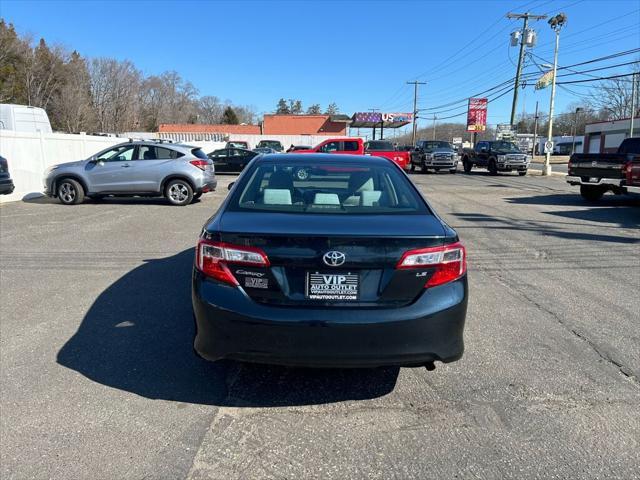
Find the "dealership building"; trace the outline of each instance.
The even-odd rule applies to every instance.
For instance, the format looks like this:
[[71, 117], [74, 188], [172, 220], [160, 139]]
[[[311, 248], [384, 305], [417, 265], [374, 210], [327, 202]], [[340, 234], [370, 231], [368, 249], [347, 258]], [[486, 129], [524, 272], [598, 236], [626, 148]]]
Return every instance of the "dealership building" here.
[[[590, 123], [585, 126], [584, 151], [590, 153], [614, 153], [625, 138], [629, 137], [631, 119], [622, 119], [618, 120]], [[640, 136], [640, 116], [634, 119], [634, 125], [633, 136]]]

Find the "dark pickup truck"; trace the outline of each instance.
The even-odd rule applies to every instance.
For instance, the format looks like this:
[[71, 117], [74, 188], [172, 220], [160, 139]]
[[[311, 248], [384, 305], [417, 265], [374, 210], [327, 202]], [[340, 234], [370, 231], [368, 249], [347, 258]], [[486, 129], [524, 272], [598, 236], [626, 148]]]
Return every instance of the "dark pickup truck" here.
[[410, 169], [414, 172], [417, 166], [422, 172], [426, 172], [431, 169], [437, 172], [441, 169], [447, 170], [451, 173], [457, 173], [458, 156], [452, 144], [445, 141], [437, 141], [421, 140], [416, 143], [416, 148], [411, 154], [411, 160]]
[[530, 160], [530, 158], [526, 153], [522, 152], [516, 144], [506, 141], [479, 141], [473, 149], [464, 149], [462, 156], [463, 166], [465, 173], [470, 173], [472, 168], [476, 166], [486, 167], [491, 175], [495, 175], [499, 172], [509, 172], [516, 170], [520, 176], [526, 175]]
[[570, 158], [566, 180], [570, 185], [579, 185], [582, 197], [589, 201], [597, 201], [606, 193], [622, 194], [626, 193], [627, 172], [631, 165], [640, 160], [640, 137], [626, 138], [618, 149], [617, 153], [605, 154], [574, 154]]

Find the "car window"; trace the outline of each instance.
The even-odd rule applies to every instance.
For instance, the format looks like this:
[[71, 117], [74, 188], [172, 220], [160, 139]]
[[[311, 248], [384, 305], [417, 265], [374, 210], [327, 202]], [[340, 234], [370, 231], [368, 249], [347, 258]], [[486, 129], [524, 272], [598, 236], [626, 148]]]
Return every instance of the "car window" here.
[[211, 153], [210, 156], [213, 157], [224, 157], [228, 156], [229, 149], [221, 149], [220, 150], [216, 150]]
[[255, 210], [273, 212], [351, 214], [388, 213], [403, 213], [407, 214], [428, 213], [427, 207], [406, 178], [396, 167], [384, 164], [366, 165], [341, 162], [331, 163], [303, 162], [297, 161], [289, 163], [279, 161], [277, 164], [258, 162], [243, 178], [229, 204], [229, 210], [242, 211]]
[[324, 145], [320, 148], [320, 152], [330, 153], [332, 152], [339, 151], [340, 149], [340, 142], [338, 141], [332, 141], [334, 142], [329, 142]]
[[157, 160], [174, 159], [183, 156], [183, 154], [174, 150], [166, 148], [149, 145], [139, 145], [138, 149], [137, 160]]
[[344, 144], [344, 151], [358, 151], [359, 149], [359, 145], [357, 141], [345, 141]]
[[97, 159], [106, 162], [123, 161], [132, 161], [135, 147], [130, 145], [123, 146], [117, 147], [101, 154]]

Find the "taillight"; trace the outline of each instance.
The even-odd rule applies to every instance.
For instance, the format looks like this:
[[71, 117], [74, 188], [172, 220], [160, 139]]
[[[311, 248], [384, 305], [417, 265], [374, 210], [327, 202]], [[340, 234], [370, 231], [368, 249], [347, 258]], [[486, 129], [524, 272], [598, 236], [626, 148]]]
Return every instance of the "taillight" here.
[[207, 276], [215, 279], [235, 286], [240, 285], [227, 266], [229, 264], [236, 264], [249, 265], [263, 267], [268, 267], [270, 263], [265, 253], [258, 248], [232, 245], [226, 243], [209, 241], [204, 239], [200, 239], [197, 244], [196, 261], [196, 266], [201, 272]]
[[209, 164], [209, 161], [207, 160], [191, 160], [190, 163], [191, 164], [204, 171]]
[[397, 269], [427, 268], [436, 269], [424, 286], [426, 288], [444, 284], [458, 279], [464, 275], [466, 271], [466, 251], [464, 246], [459, 242], [438, 247], [432, 247], [413, 250], [405, 252], [396, 266]]
[[631, 161], [624, 164], [623, 168], [623, 172], [625, 172], [628, 174], [630, 174], [632, 170], [633, 166], [632, 162]]

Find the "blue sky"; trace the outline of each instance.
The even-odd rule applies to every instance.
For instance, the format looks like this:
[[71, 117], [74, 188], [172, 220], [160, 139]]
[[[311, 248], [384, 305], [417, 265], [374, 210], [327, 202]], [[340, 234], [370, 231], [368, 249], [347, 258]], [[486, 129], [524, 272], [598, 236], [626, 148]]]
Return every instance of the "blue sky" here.
[[[279, 97], [301, 99], [305, 107], [313, 103], [327, 104], [335, 101], [345, 114], [375, 108], [388, 111], [412, 111], [412, 88], [404, 82], [416, 79], [429, 82], [421, 88], [420, 107], [429, 108], [465, 98], [513, 77], [518, 49], [508, 47], [508, 36], [522, 23], [504, 18], [508, 11], [554, 14], [564, 10], [569, 22], [562, 32], [559, 65], [568, 65], [640, 46], [640, 0], [612, 0], [376, 1], [372, 2], [182, 1], [29, 1], [1, 0], [0, 16], [14, 24], [20, 33], [28, 33], [79, 51], [83, 56], [105, 56], [130, 60], [146, 74], [154, 74], [173, 69], [197, 86], [201, 95], [213, 95], [241, 104], [253, 105], [259, 113], [272, 111]], [[553, 34], [545, 20], [533, 23], [540, 37], [533, 53], [552, 61]], [[548, 109], [549, 89], [537, 92], [530, 88], [520, 95], [518, 110], [533, 110], [537, 99], [543, 111]], [[507, 123], [511, 106], [511, 93], [489, 105], [488, 123]], [[584, 85], [558, 90], [557, 103], [559, 111], [588, 91]], [[592, 66], [620, 63], [640, 58], [638, 54]], [[629, 67], [618, 67], [598, 74], [626, 73]], [[439, 117], [459, 113], [459, 109], [441, 113]], [[464, 115], [452, 120], [465, 121]]]

